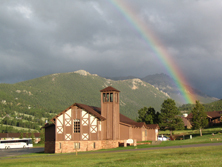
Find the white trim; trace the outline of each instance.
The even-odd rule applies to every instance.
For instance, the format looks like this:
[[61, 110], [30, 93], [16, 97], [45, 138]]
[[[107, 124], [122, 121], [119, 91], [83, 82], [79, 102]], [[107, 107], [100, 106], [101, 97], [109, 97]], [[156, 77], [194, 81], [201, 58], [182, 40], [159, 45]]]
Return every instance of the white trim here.
[[82, 119], [82, 124], [83, 126], [87, 126], [88, 124], [88, 119]]
[[65, 137], [66, 140], [71, 140], [71, 134], [66, 134]]
[[57, 126], [62, 126], [63, 124], [63, 114], [59, 116], [57, 120]]
[[66, 119], [71, 117], [71, 109], [67, 110], [69, 111], [66, 111], [65, 116]]
[[82, 117], [84, 118], [88, 118], [89, 116], [89, 115], [86, 111], [82, 110]]
[[57, 126], [57, 132], [58, 134], [62, 134], [63, 132], [63, 127], [61, 126]]
[[88, 133], [83, 133], [82, 136], [82, 140], [88, 140], [89, 138], [89, 137]]

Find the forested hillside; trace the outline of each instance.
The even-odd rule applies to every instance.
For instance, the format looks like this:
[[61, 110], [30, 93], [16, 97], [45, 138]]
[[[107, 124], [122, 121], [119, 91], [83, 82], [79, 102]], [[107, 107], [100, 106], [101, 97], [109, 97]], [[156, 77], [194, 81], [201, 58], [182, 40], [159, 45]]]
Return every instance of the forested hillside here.
[[44, 122], [74, 103], [81, 103], [100, 107], [100, 90], [108, 86], [112, 86], [121, 91], [120, 96], [120, 112], [125, 115], [133, 119], [137, 118], [137, 111], [144, 106], [152, 106], [158, 111], [163, 101], [169, 97], [168, 95], [160, 91], [151, 85], [139, 79], [132, 79], [120, 81], [114, 81], [90, 74], [84, 71], [80, 71], [76, 72], [59, 74], [54, 74], [18, 83], [14, 84], [0, 84], [0, 115], [3, 125], [3, 130], [6, 125], [12, 125], [15, 127], [22, 127], [28, 129], [34, 129], [39, 130], [42, 125], [44, 125]]
[[[80, 103], [100, 107], [100, 90], [108, 86], [112, 86], [120, 91], [120, 112], [125, 115], [133, 119], [136, 119], [138, 110], [144, 107], [154, 107], [156, 111], [159, 111], [163, 101], [168, 98], [172, 98], [171, 96], [148, 83], [139, 79], [116, 80], [118, 81], [107, 79], [81, 70], [76, 72], [55, 74], [50, 75], [14, 84], [0, 84], [0, 119], [1, 123], [0, 128], [0, 132], [23, 131], [33, 131], [31, 130], [39, 131], [44, 124], [46, 120], [50, 120], [54, 116], [62, 111], [74, 103]], [[213, 108], [216, 110], [220, 109], [220, 102], [215, 102], [205, 106], [207, 110], [212, 110], [209, 108]], [[190, 105], [184, 105], [180, 110], [186, 109], [189, 110], [193, 106], [189, 104]], [[178, 106], [182, 103], [175, 100]]]
[[[203, 104], [204, 107], [206, 112], [209, 111], [222, 111], [222, 100], [219, 100], [211, 103]], [[192, 108], [196, 105], [192, 104], [193, 105], [189, 104], [185, 104], [180, 107], [179, 108], [180, 111], [187, 111], [188, 113], [191, 112]]]

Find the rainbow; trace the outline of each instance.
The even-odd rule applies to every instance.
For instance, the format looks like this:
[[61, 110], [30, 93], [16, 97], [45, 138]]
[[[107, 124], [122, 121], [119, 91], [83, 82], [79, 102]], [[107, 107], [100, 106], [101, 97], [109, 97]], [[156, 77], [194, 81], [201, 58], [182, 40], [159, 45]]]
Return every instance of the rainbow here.
[[123, 15], [127, 20], [141, 36], [154, 52], [158, 59], [159, 59], [166, 69], [168, 73], [173, 79], [184, 99], [185, 103], [191, 103], [191, 104], [195, 103], [196, 98], [190, 87], [183, 74], [180, 70], [167, 51], [167, 50], [162, 44], [158, 38], [154, 34], [143, 21], [138, 18], [136, 14], [130, 6], [122, 0], [110, 0], [108, 1], [117, 8]]

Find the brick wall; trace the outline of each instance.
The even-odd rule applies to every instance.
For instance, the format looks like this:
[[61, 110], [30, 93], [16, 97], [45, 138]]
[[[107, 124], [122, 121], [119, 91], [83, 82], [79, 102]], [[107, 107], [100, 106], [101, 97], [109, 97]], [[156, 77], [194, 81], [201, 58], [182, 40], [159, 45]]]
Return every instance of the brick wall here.
[[101, 142], [101, 146], [102, 148], [100, 149], [106, 149], [119, 147], [119, 144], [120, 140], [102, 140]]
[[45, 153], [66, 153], [75, 152], [76, 150], [74, 144], [75, 143], [80, 143], [80, 149], [77, 149], [77, 151], [89, 151], [93, 150], [106, 149], [119, 147], [119, 143], [124, 143], [124, 140], [99, 140], [95, 141], [56, 141], [58, 142], [46, 141], [45, 144]]

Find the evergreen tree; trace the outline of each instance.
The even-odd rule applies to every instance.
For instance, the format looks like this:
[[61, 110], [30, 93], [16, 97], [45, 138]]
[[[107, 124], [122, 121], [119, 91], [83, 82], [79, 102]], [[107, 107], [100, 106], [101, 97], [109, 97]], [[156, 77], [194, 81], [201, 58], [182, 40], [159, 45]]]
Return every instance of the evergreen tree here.
[[35, 142], [35, 137], [33, 132], [32, 132], [31, 136], [32, 140], [33, 145]]
[[142, 109], [138, 110], [138, 114], [139, 116], [137, 120], [137, 122], [145, 122], [147, 124], [158, 124], [159, 122], [159, 112], [156, 112], [154, 108], [152, 107], [146, 108], [148, 107], [143, 107], [145, 108], [140, 108]]
[[1, 133], [5, 132], [4, 131], [4, 129], [2, 121], [1, 120], [0, 132]]
[[45, 141], [45, 130], [42, 128], [40, 132], [40, 140], [41, 138], [40, 143], [44, 143]]
[[23, 137], [23, 132], [21, 132], [19, 138], [22, 139]]
[[170, 130], [170, 134], [172, 137], [172, 131], [174, 130], [183, 129], [184, 127], [184, 125], [182, 119], [177, 115], [179, 115], [179, 111], [174, 100], [170, 99], [167, 99], [166, 101], [165, 99], [161, 106], [161, 112], [159, 117], [160, 121], [160, 124], [159, 124], [162, 129], [166, 129]]
[[26, 132], [26, 138], [29, 138], [29, 134], [30, 133]]
[[193, 129], [199, 129], [200, 133], [200, 136], [202, 136], [202, 129], [208, 125], [207, 115], [205, 111], [204, 110], [204, 106], [202, 104], [201, 105], [199, 101], [196, 101], [196, 105], [195, 106], [192, 110], [191, 112], [192, 114], [192, 125]]

